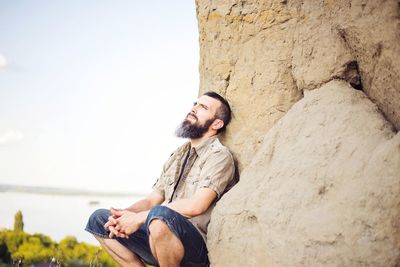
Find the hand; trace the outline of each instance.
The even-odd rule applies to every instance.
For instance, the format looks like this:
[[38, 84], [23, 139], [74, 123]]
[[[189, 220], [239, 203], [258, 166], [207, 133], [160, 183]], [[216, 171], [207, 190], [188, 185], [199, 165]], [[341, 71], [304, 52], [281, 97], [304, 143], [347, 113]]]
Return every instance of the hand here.
[[111, 207], [110, 210], [112, 214], [112, 215], [108, 217], [108, 221], [104, 226], [104, 228], [109, 230], [110, 231], [109, 238], [113, 238], [115, 236], [124, 238], [128, 238], [128, 236], [118, 230], [120, 230], [120, 228], [117, 224], [117, 220], [122, 214], [123, 209], [116, 209]]
[[111, 226], [115, 226], [117, 224], [117, 220], [116, 219], [120, 217], [122, 214], [120, 213], [124, 210], [120, 209], [115, 209], [111, 207], [110, 210], [110, 211], [112, 215], [108, 217], [108, 221], [104, 226], [105, 229], [107, 229]]
[[112, 207], [111, 206], [110, 211], [112, 214], [113, 218], [115, 218], [115, 219], [121, 216], [123, 211], [125, 210], [123, 209], [118, 209]]
[[129, 211], [125, 210], [118, 213], [120, 214], [119, 218], [116, 219], [117, 223], [115, 226], [115, 230], [127, 236], [137, 231], [144, 223], [148, 212], [142, 212], [136, 213]]

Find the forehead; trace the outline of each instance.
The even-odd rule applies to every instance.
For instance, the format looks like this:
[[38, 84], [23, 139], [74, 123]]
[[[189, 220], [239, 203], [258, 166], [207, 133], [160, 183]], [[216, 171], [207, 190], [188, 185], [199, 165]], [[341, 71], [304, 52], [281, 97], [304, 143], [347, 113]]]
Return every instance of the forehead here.
[[200, 96], [197, 100], [197, 103], [202, 104], [208, 107], [212, 110], [217, 110], [221, 104], [220, 101], [214, 98], [210, 97], [206, 95], [202, 95], [204, 96]]

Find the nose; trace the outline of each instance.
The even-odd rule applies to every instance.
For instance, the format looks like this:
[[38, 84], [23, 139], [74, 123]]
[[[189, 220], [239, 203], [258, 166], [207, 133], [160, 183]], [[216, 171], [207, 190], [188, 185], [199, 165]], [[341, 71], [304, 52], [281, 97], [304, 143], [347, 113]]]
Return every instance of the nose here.
[[194, 115], [195, 114], [197, 113], [197, 109], [199, 105], [197, 104], [196, 104], [192, 106], [191, 111]]

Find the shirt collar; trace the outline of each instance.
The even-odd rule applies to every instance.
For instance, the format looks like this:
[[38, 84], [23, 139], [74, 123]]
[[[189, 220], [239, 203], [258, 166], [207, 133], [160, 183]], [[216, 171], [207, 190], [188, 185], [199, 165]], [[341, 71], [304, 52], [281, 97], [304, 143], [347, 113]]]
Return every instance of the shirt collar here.
[[217, 135], [214, 135], [205, 140], [196, 147], [191, 148], [196, 152], [196, 154], [199, 156], [206, 151], [206, 149], [210, 143], [211, 144], [217, 137]]

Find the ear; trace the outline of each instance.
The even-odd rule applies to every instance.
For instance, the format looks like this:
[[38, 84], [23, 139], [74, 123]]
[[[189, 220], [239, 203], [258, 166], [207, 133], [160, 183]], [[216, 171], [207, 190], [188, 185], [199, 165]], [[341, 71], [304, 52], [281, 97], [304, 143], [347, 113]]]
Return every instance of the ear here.
[[211, 126], [212, 129], [216, 131], [217, 131], [223, 127], [224, 126], [224, 122], [220, 119], [215, 119]]

